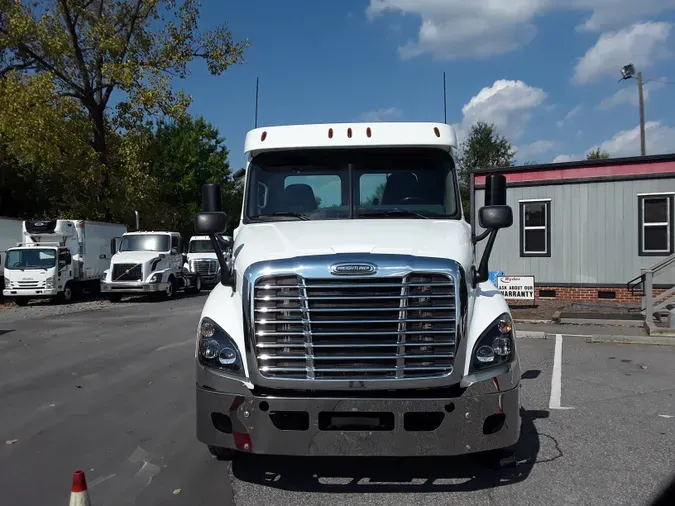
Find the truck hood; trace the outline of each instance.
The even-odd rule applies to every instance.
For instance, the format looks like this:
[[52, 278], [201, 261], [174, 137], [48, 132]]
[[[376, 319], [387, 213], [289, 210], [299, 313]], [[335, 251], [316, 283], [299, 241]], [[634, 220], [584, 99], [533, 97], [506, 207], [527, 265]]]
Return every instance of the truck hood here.
[[246, 225], [239, 227], [234, 246], [236, 267], [240, 274], [251, 264], [261, 261], [305, 256], [347, 253], [392, 254], [448, 258], [459, 262], [465, 270], [471, 266], [473, 249], [471, 244], [469, 224], [462, 220], [383, 219], [359, 220], [313, 221], [293, 221]]
[[119, 252], [115, 254], [112, 258], [111, 262], [114, 264], [127, 263], [135, 263], [133, 264], [143, 263], [153, 259], [159, 257], [161, 252], [143, 251], [131, 251], [127, 252]]

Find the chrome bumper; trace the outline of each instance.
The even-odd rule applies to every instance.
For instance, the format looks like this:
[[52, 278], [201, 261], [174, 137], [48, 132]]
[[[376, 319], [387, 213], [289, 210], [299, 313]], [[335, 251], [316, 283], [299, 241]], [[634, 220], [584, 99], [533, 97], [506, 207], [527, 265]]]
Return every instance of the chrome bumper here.
[[58, 290], [54, 288], [52, 289], [41, 288], [21, 289], [14, 289], [4, 289], [2, 294], [6, 297], [29, 297], [33, 298], [48, 297], [53, 297], [58, 295]]
[[[520, 434], [520, 383], [506, 391], [498, 391], [501, 381], [490, 380], [474, 383], [457, 396], [444, 398], [425, 398], [420, 390], [420, 398], [385, 398], [374, 392], [368, 397], [322, 397], [319, 392], [316, 397], [256, 396], [240, 383], [229, 381], [233, 386], [231, 393], [219, 392], [204, 386], [197, 386], [197, 439], [203, 443], [256, 454], [286, 455], [357, 456], [450, 456], [510, 447], [518, 442]], [[352, 425], [348, 428], [340, 425], [346, 422]]]
[[152, 283], [132, 282], [107, 282], [101, 281], [101, 292], [108, 293], [147, 293], [163, 291], [167, 289], [169, 283]]

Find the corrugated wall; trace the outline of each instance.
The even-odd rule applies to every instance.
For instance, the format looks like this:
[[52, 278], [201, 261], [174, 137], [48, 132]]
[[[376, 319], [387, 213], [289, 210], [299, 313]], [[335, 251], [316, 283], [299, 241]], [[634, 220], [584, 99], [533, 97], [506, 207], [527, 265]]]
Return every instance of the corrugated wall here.
[[[665, 257], [639, 257], [638, 252], [638, 194], [675, 191], [675, 179], [645, 180], [507, 188], [507, 201], [514, 211], [514, 225], [499, 232], [490, 263], [490, 271], [502, 271], [507, 275], [534, 275], [538, 286], [547, 283], [578, 283], [623, 284], [640, 274], [640, 269], [652, 266]], [[520, 209], [519, 200], [538, 199], [551, 199], [551, 256], [539, 258], [520, 258]], [[675, 283], [675, 269], [669, 269], [654, 279], [654, 283]], [[475, 192], [476, 211], [476, 234], [484, 231], [478, 226], [477, 214], [484, 201], [484, 190], [480, 189]], [[478, 245], [477, 260], [480, 259], [486, 240]]]

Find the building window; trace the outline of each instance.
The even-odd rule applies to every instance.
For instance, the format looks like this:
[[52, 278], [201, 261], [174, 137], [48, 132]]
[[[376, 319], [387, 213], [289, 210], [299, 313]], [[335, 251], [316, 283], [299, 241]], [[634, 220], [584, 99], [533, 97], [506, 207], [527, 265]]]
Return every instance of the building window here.
[[520, 201], [520, 257], [550, 257], [551, 235], [550, 216], [551, 202], [549, 198], [548, 200], [534, 200]]
[[673, 254], [674, 250], [673, 230], [674, 194], [665, 194], [638, 195], [639, 229], [639, 256], [667, 256]]

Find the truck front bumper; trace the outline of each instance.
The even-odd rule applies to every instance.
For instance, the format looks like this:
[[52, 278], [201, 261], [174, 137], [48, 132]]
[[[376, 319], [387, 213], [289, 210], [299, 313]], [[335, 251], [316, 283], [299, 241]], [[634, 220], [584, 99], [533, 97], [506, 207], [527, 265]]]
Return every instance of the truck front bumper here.
[[54, 288], [17, 289], [11, 288], [13, 289], [4, 289], [2, 294], [6, 297], [22, 297], [39, 298], [54, 297], [58, 295], [58, 290]]
[[168, 283], [153, 283], [131, 282], [104, 282], [102, 281], [100, 285], [102, 293], [150, 293], [164, 291], [168, 288]]
[[206, 444], [256, 454], [284, 455], [351, 456], [450, 456], [506, 448], [517, 444], [520, 434], [520, 384], [506, 391], [499, 391], [499, 377], [470, 385], [460, 396], [443, 398], [425, 398], [421, 391], [419, 398], [378, 398], [376, 392], [369, 398], [341, 397], [316, 397], [258, 396], [242, 386], [229, 393], [215, 391], [203, 386], [197, 388], [197, 439]]

